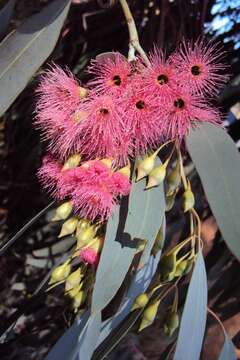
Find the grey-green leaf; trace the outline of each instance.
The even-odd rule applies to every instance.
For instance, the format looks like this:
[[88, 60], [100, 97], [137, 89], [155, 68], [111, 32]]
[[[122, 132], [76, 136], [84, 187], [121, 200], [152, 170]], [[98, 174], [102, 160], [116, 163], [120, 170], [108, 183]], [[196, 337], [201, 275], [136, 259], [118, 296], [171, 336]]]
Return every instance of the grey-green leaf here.
[[0, 45], [0, 88], [2, 89], [0, 101], [0, 116], [4, 113], [20, 93], [25, 87], [30, 79], [48, 57], [55, 46], [61, 30], [64, 21], [67, 15], [71, 0], [56, 0], [47, 6], [39, 13], [31, 17], [16, 30], [11, 33], [4, 39]]
[[235, 348], [231, 340], [228, 336], [224, 330], [224, 338], [225, 336], [224, 344], [221, 350], [221, 352], [219, 356], [218, 360], [237, 360], [237, 357], [235, 352]]
[[[161, 202], [164, 200], [163, 189], [161, 186], [145, 191], [145, 179], [137, 183], [134, 183], [130, 194], [128, 204], [126, 197], [122, 202], [121, 208], [117, 210], [113, 216], [108, 222], [106, 235], [97, 272], [95, 285], [93, 293], [92, 306], [93, 311], [100, 310], [104, 308], [114, 296], [121, 285], [127, 273], [133, 259], [139, 239], [143, 239], [149, 241], [152, 245], [162, 221], [163, 213]], [[148, 262], [149, 255], [145, 257], [145, 262]]]
[[228, 134], [222, 129], [213, 125], [204, 123], [196, 129], [191, 131], [186, 140], [189, 153], [195, 165], [198, 172], [211, 209], [215, 217], [223, 237], [232, 252], [238, 257], [240, 257], [240, 223], [239, 219], [240, 209], [240, 195], [239, 191], [240, 177], [240, 155], [234, 143]]
[[16, 1], [17, 0], [9, 0], [0, 10], [0, 36], [4, 35], [7, 29], [13, 12]]
[[204, 261], [201, 250], [199, 250], [189, 286], [185, 303], [182, 315], [180, 327], [177, 342], [174, 358], [174, 360], [198, 360], [200, 356], [206, 324], [207, 312], [207, 281]]

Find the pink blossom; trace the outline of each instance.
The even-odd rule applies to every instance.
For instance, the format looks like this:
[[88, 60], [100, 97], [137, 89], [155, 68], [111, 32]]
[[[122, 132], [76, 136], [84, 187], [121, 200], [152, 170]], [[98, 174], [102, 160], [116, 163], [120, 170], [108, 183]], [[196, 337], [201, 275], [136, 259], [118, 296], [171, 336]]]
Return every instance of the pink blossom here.
[[83, 103], [79, 107], [79, 112], [83, 115], [76, 128], [69, 127], [62, 138], [63, 147], [68, 150], [69, 153], [74, 152], [79, 152], [89, 159], [94, 158], [117, 158], [120, 164], [126, 162], [129, 150], [130, 134], [126, 126], [120, 113], [121, 105], [117, 103], [117, 99], [107, 95], [98, 95], [95, 93], [90, 96], [88, 100]]
[[219, 112], [208, 105], [205, 100], [198, 95], [194, 95], [187, 92], [180, 88], [175, 90], [175, 95], [165, 106], [166, 115], [162, 124], [162, 132], [167, 138], [171, 138], [173, 139], [177, 137], [182, 138], [186, 135], [191, 127], [195, 126], [199, 122], [208, 122], [218, 124], [221, 122], [221, 118]]
[[125, 176], [118, 172], [114, 172], [112, 175], [111, 179], [112, 181], [111, 190], [114, 195], [121, 195], [125, 196], [129, 194], [130, 193], [131, 185], [129, 180], [128, 177]]
[[197, 42], [189, 41], [183, 41], [179, 48], [171, 58], [171, 62], [178, 70], [178, 80], [184, 87], [188, 86], [191, 92], [201, 94], [216, 95], [218, 92], [220, 87], [228, 80], [228, 76], [223, 74], [222, 72], [227, 66], [219, 61], [223, 53], [218, 43], [208, 42], [200, 38]]
[[131, 72], [131, 67], [129, 63], [125, 57], [121, 53], [115, 52], [117, 53], [111, 53], [111, 56], [105, 59], [101, 60], [92, 60], [90, 65], [88, 69], [88, 72], [94, 75], [94, 79], [87, 84], [92, 87], [98, 92], [109, 94], [120, 95], [126, 88], [130, 81], [129, 76]]
[[37, 174], [40, 182], [45, 189], [52, 194], [56, 194], [57, 192], [56, 186], [59, 178], [61, 174], [61, 165], [57, 162], [55, 160], [52, 155], [46, 155], [43, 159], [42, 165], [39, 170]]
[[149, 67], [144, 66], [141, 70], [143, 79], [144, 90], [156, 96], [160, 96], [162, 103], [165, 98], [171, 96], [173, 91], [172, 89], [176, 84], [176, 70], [174, 66], [170, 62], [166, 60], [166, 57], [162, 50], [155, 47], [153, 52], [149, 56], [151, 66]]
[[91, 247], [89, 247], [82, 249], [80, 252], [80, 259], [85, 262], [92, 265], [97, 265], [99, 261], [99, 257], [98, 253], [94, 251]]

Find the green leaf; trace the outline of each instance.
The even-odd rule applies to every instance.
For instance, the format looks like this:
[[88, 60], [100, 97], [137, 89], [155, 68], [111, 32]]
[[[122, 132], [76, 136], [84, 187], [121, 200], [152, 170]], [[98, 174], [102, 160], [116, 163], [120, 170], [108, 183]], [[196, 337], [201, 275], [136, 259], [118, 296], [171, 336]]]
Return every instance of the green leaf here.
[[16, 1], [17, 0], [9, 0], [0, 10], [0, 36], [4, 35], [7, 29], [13, 12]]
[[64, 21], [67, 15], [71, 0], [56, 0], [49, 5], [43, 8], [41, 12], [31, 17], [16, 30], [12, 32], [4, 39], [0, 45], [0, 88], [5, 90], [1, 92], [0, 104], [0, 116], [4, 113], [20, 93], [25, 87], [30, 79], [50, 54], [55, 46], [61, 30]]
[[221, 350], [221, 352], [219, 356], [218, 360], [237, 360], [237, 357], [235, 352], [235, 348], [231, 340], [228, 336], [226, 332], [224, 330], [224, 338], [225, 336], [224, 344]]
[[227, 133], [222, 129], [210, 124], [202, 124], [198, 129], [192, 130], [186, 140], [189, 153], [195, 165], [198, 172], [211, 209], [224, 239], [231, 250], [237, 257], [240, 257], [240, 223], [239, 219], [240, 209], [240, 197], [239, 193], [240, 175], [240, 156], [234, 143]]
[[206, 325], [207, 311], [207, 281], [204, 261], [201, 250], [199, 250], [189, 286], [185, 303], [182, 315], [180, 327], [177, 342], [174, 358], [174, 360], [196, 360], [200, 358], [201, 349]]
[[[156, 236], [162, 220], [162, 211], [161, 202], [163, 197], [163, 189], [161, 186], [145, 191], [145, 180], [134, 183], [129, 198], [123, 199], [120, 210], [118, 209], [108, 222], [106, 235], [99, 265], [97, 270], [96, 281], [93, 292], [92, 307], [92, 311], [100, 311], [107, 305], [114, 296], [120, 287], [128, 271], [134, 257], [139, 240], [144, 239], [152, 243]], [[146, 256], [146, 262], [150, 256]]]

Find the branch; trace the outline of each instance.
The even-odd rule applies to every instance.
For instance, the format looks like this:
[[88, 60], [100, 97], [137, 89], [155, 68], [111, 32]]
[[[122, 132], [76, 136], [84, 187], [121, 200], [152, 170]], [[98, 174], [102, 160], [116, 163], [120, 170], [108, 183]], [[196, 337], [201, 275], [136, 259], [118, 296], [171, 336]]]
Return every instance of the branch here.
[[130, 52], [131, 50], [131, 46], [138, 52], [148, 67], [150, 64], [149, 60], [145, 52], [141, 46], [139, 40], [139, 38], [135, 22], [133, 18], [132, 14], [128, 5], [127, 0], [119, 0], [122, 7], [122, 9], [124, 13], [128, 27], [129, 34]]

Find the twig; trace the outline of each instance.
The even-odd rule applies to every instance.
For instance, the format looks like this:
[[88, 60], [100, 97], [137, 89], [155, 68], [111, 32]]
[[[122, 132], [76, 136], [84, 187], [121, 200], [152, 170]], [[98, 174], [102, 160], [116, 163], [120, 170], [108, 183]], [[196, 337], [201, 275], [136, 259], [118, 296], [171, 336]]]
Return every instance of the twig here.
[[132, 51], [131, 46], [138, 52], [144, 61], [147, 66], [150, 66], [150, 62], [145, 52], [141, 46], [139, 40], [139, 38], [135, 22], [133, 18], [132, 14], [128, 5], [127, 0], [119, 0], [122, 7], [122, 9], [124, 13], [128, 27], [129, 35], [129, 56], [132, 56]]

